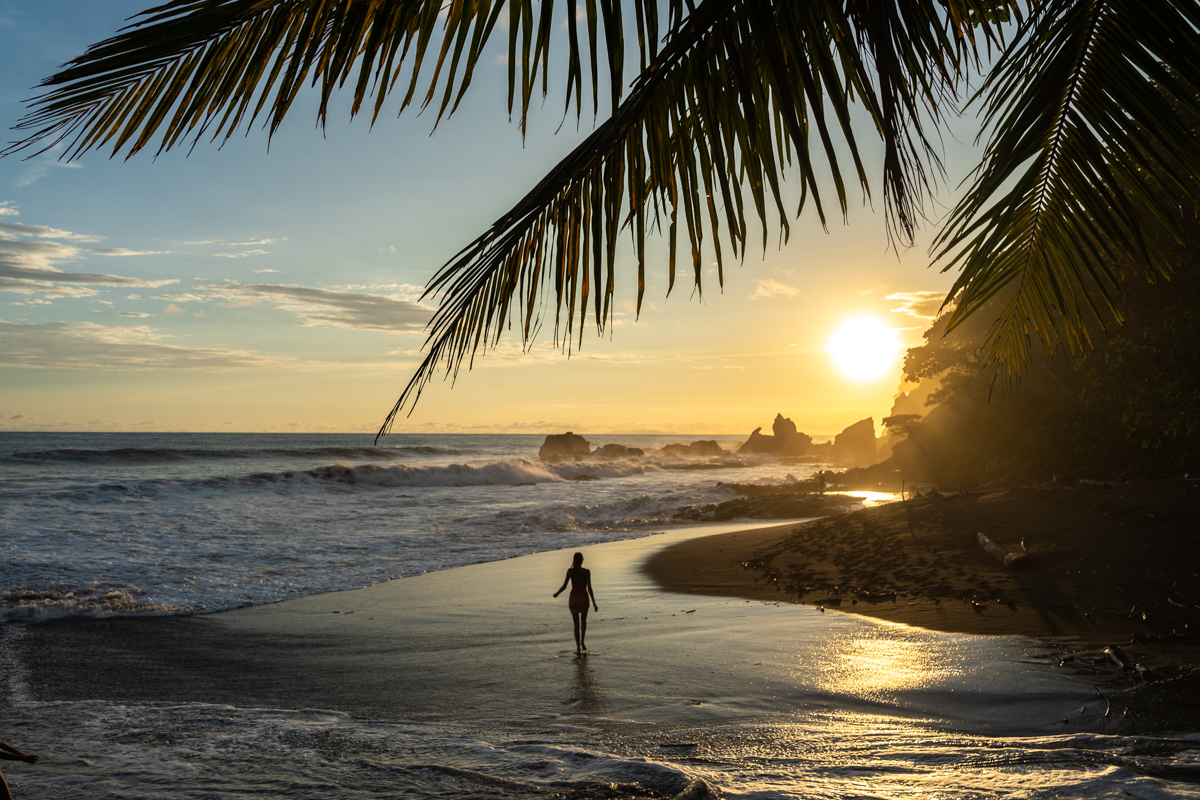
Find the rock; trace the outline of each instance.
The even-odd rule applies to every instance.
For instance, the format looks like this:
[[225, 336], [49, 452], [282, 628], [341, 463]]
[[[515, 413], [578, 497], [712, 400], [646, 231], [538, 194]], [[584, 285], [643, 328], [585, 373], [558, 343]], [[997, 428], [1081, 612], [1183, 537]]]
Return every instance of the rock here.
[[588, 456], [591, 452], [590, 443], [584, 438], [571, 432], [563, 434], [553, 434], [547, 436], [539, 451], [539, 459], [550, 460], [563, 456]]
[[688, 445], [678, 444], [669, 444], [660, 449], [659, 454], [664, 457], [710, 457], [724, 455], [724, 451], [715, 440], [699, 440]]
[[743, 497], [728, 501], [680, 508], [673, 514], [673, 518], [694, 521], [727, 521], [740, 518], [759, 519], [792, 519], [830, 515], [846, 511], [857, 502], [856, 498], [836, 495], [790, 494], [775, 494], [756, 497]]
[[738, 451], [739, 454], [754, 454], [761, 453], [782, 456], [803, 456], [807, 454], [811, 443], [811, 437], [798, 431], [793, 421], [778, 413], [772, 426], [773, 434], [769, 436], [761, 433], [761, 428], [756, 429]]
[[878, 447], [875, 435], [873, 418], [868, 418], [853, 424], [845, 429], [835, 438], [833, 448], [833, 458], [840, 463], [851, 466], [865, 466], [875, 462]]
[[644, 451], [639, 448], [631, 448], [616, 444], [607, 444], [596, 449], [591, 455], [595, 458], [609, 460], [644, 456]]

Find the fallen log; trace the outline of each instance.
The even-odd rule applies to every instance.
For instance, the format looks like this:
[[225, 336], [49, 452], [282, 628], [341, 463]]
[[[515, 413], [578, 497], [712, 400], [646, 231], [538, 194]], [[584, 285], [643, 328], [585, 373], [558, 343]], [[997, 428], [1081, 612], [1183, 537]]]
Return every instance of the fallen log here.
[[981, 547], [1000, 563], [1004, 566], [1011, 569], [1020, 569], [1027, 568], [1032, 565], [1032, 560], [1027, 554], [1010, 552], [992, 540], [980, 531], [977, 535], [977, 540]]

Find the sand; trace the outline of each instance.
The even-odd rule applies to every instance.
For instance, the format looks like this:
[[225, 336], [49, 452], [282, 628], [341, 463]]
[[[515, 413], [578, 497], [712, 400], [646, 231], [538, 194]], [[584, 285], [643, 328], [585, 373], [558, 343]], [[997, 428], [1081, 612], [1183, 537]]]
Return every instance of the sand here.
[[[1158, 651], [1156, 659], [1200, 663], [1200, 480], [1114, 484], [1088, 483], [1015, 488], [950, 497], [932, 496], [778, 528], [738, 532], [686, 541], [660, 551], [647, 562], [647, 572], [668, 591], [803, 603], [935, 630], [980, 634], [1070, 638], [1082, 647], [1118, 644]], [[976, 542], [980, 531], [1011, 552], [1030, 555], [1030, 568], [1013, 571], [994, 560]]]
[[655, 726], [714, 724], [766, 715], [852, 712], [936, 720], [953, 729], [1040, 735], [1061, 730], [1064, 715], [1095, 731], [1112, 724], [1090, 682], [1055, 666], [1059, 646], [1015, 637], [980, 637], [929, 631], [787, 603], [754, 602], [739, 598], [687, 596], [663, 591], [643, 572], [646, 560], [667, 545], [710, 533], [712, 528], [680, 531], [584, 548], [601, 611], [590, 614], [589, 657], [576, 658], [565, 597], [551, 598], [570, 563], [570, 551], [551, 552], [449, 570], [348, 591], [197, 617], [55, 621], [27, 626], [15, 643], [23, 665], [25, 698], [41, 702], [96, 700], [117, 703], [205, 703], [254, 708], [329, 709], [372, 720], [512, 720], [580, 714]]

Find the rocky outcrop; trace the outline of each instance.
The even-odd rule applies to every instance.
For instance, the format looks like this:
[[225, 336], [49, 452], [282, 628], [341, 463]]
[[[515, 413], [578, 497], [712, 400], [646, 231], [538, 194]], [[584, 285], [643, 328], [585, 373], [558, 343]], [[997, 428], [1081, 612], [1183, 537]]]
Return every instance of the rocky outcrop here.
[[572, 432], [568, 432], [564, 434], [556, 434], [548, 435], [539, 450], [539, 458], [546, 460], [555, 460], [563, 457], [588, 456], [591, 452], [590, 444], [584, 437], [577, 435]]
[[773, 494], [759, 497], [741, 497], [725, 502], [683, 507], [673, 514], [673, 518], [694, 521], [726, 521], [740, 518], [759, 519], [794, 519], [823, 516], [847, 511], [858, 502], [856, 498], [838, 495], [792, 494]]
[[639, 448], [632, 448], [617, 444], [607, 444], [598, 448], [591, 454], [594, 458], [606, 460], [610, 460], [644, 456], [644, 451]]
[[669, 444], [660, 449], [659, 454], [663, 457], [710, 457], [724, 455], [724, 451], [715, 440], [699, 440], [688, 445], [678, 444]]
[[875, 462], [878, 446], [875, 435], [873, 418], [868, 418], [853, 424], [845, 429], [835, 438], [832, 450], [833, 460], [848, 466], [865, 466]]
[[793, 421], [778, 413], [772, 427], [773, 435], [763, 435], [760, 428], [756, 429], [738, 451], [738, 454], [767, 454], [779, 456], [802, 456], [807, 454], [811, 443], [811, 437], [798, 431]]

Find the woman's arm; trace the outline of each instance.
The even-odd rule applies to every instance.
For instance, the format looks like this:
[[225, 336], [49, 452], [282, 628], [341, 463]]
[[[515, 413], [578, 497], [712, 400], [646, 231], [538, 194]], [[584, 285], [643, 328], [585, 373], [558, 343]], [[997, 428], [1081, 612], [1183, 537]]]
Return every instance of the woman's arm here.
[[562, 585], [559, 590], [554, 593], [552, 597], [556, 597], [565, 590], [570, 580], [570, 569], [567, 570], [566, 576]]
[[587, 590], [588, 594], [591, 598], [594, 610], [598, 612], [598, 606], [595, 599], [594, 593], [591, 581], [590, 570], [588, 574], [587, 586]]
[[28, 755], [0, 740], [0, 760], [21, 761], [32, 764], [40, 758], [35, 755]]

